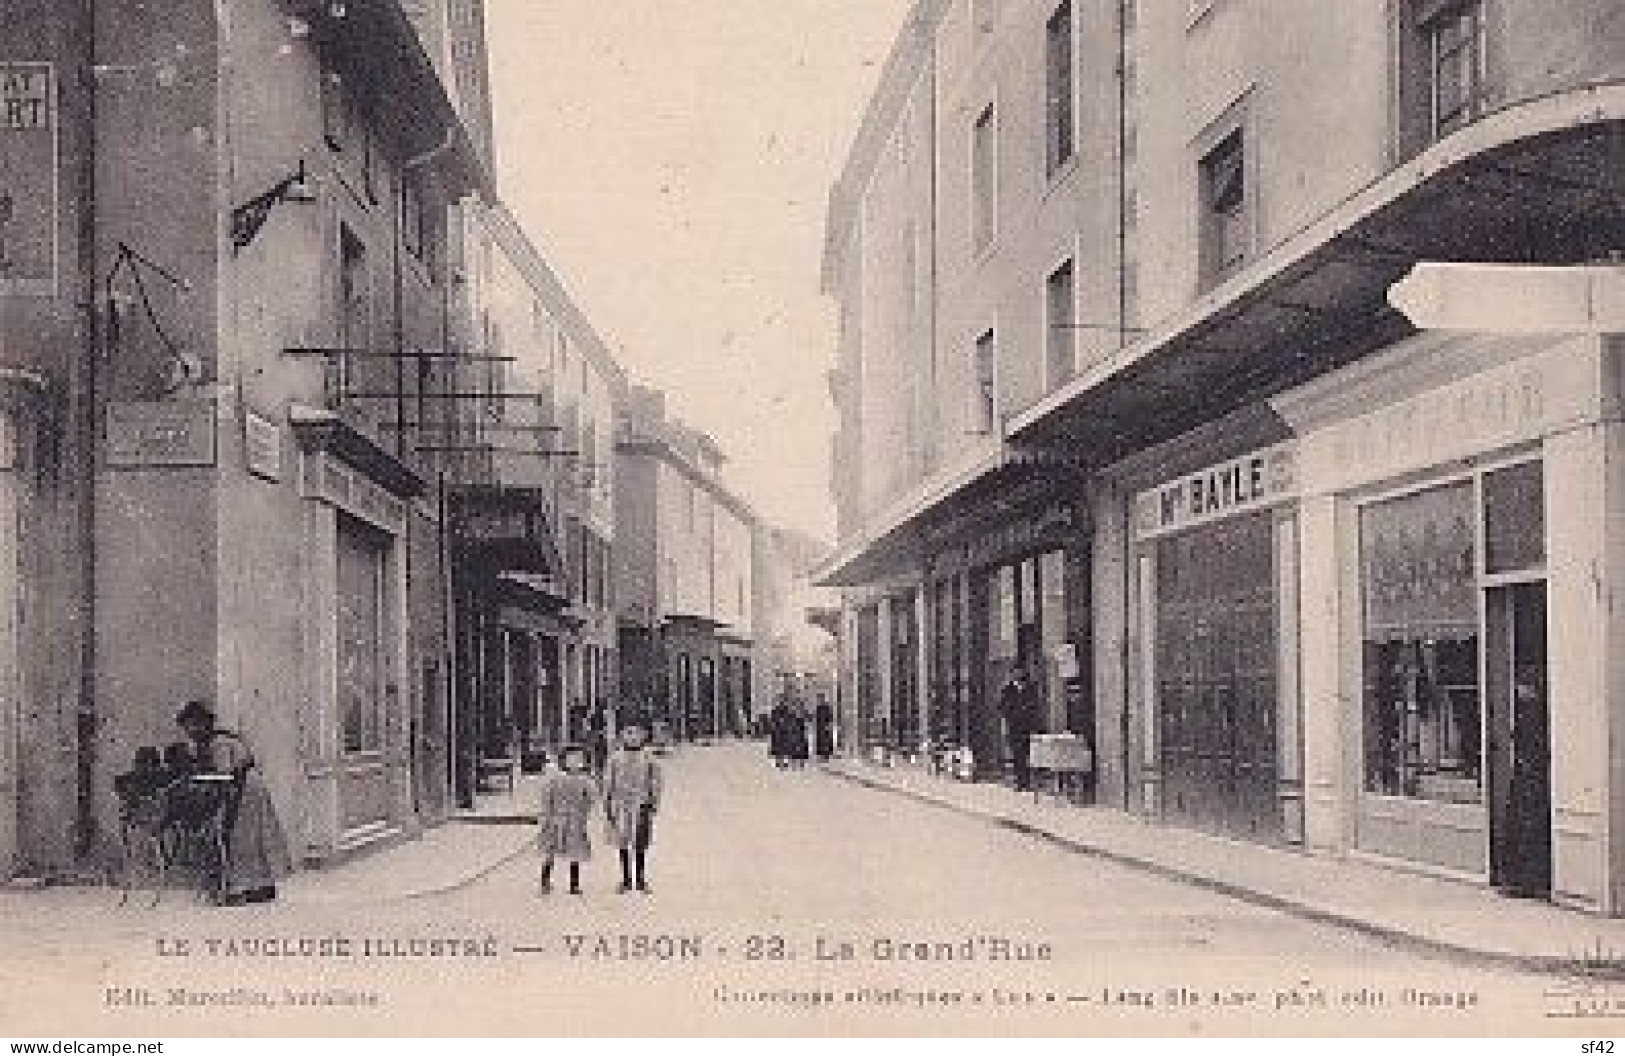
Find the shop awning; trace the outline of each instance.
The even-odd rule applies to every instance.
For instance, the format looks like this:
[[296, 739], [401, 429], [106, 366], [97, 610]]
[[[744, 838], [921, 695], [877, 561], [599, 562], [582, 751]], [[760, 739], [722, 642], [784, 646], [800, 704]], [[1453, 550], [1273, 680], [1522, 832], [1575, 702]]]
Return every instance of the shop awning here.
[[1015, 419], [1009, 432], [1020, 443], [1064, 449], [1098, 467], [1161, 442], [1250, 403], [1280, 393], [1416, 332], [1387, 301], [1387, 290], [1421, 261], [1572, 264], [1596, 260], [1625, 247], [1625, 87], [1610, 86], [1553, 96], [1501, 111], [1465, 128], [1362, 190], [1145, 338], [1105, 360]]
[[513, 487], [474, 487], [450, 495], [452, 530], [460, 558], [477, 566], [479, 570], [494, 576], [506, 573], [522, 573], [559, 579], [563, 576], [563, 565], [551, 527], [547, 493], [541, 489]]
[[1007, 450], [997, 438], [991, 438], [959, 462], [943, 469], [914, 488], [869, 522], [864, 531], [841, 543], [825, 562], [811, 573], [812, 582], [819, 586], [851, 586], [869, 581], [908, 553], [913, 537], [909, 529], [922, 514], [987, 477], [1004, 463]]

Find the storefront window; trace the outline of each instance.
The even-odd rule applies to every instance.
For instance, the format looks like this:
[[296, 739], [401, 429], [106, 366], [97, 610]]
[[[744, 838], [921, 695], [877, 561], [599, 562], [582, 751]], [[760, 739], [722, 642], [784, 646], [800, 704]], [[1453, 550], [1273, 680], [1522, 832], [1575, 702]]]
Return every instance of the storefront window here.
[[357, 521], [342, 515], [337, 535], [336, 630], [338, 693], [343, 751], [351, 753], [378, 751], [382, 748], [382, 713], [385, 666], [383, 651], [383, 590], [386, 549], [382, 537]]
[[990, 594], [992, 639], [990, 643], [990, 660], [1011, 660], [1015, 654], [1017, 627], [1017, 571], [1015, 565], [1000, 566], [994, 576], [993, 588]]
[[1366, 788], [1373, 793], [1452, 802], [1481, 802], [1481, 694], [1478, 671], [1479, 631], [1476, 579], [1474, 486], [1465, 481], [1366, 506], [1359, 515], [1364, 631]]
[[1045, 663], [1051, 729], [1068, 729], [1066, 701], [1066, 678], [1070, 676], [1059, 667], [1067, 632], [1064, 552], [1057, 550], [1044, 554], [1041, 560], [1041, 598], [1039, 623], [1042, 629], [1042, 651]]
[[1541, 567], [1545, 563], [1544, 543], [1545, 531], [1542, 463], [1531, 461], [1488, 472], [1483, 479], [1486, 572], [1492, 574], [1519, 572]]

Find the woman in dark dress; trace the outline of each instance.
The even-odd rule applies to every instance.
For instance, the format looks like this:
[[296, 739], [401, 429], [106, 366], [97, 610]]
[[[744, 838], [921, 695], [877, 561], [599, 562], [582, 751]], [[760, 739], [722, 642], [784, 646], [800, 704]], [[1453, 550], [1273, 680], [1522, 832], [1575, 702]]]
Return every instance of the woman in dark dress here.
[[783, 769], [787, 766], [792, 753], [793, 723], [793, 715], [786, 701], [782, 698], [770, 711], [767, 720], [767, 726], [769, 753], [775, 767]]
[[834, 753], [834, 711], [830, 704], [822, 700], [816, 706], [814, 714], [814, 727], [815, 755], [820, 761], [832, 759]]
[[792, 769], [799, 769], [804, 767], [810, 756], [808, 733], [808, 722], [805, 714], [799, 707], [793, 707], [789, 709], [788, 734], [788, 756]]
[[176, 722], [186, 734], [186, 740], [170, 749], [176, 760], [190, 776], [207, 775], [230, 779], [222, 788], [225, 798], [216, 808], [224, 811], [225, 853], [218, 891], [221, 905], [272, 901], [277, 896], [276, 884], [292, 872], [292, 863], [283, 831], [248, 744], [240, 735], [218, 728], [213, 710], [201, 701], [191, 701], [176, 714]]

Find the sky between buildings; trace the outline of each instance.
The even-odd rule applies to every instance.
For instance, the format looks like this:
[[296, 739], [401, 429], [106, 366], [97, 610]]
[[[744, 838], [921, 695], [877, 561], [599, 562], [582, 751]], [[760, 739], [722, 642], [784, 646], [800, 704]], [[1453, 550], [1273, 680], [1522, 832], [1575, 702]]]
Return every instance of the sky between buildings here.
[[832, 539], [828, 436], [835, 420], [825, 381], [834, 346], [834, 305], [818, 291], [826, 201], [909, 0], [488, 0], [500, 191], [631, 375], [668, 391], [672, 411], [714, 436], [730, 459], [727, 478], [765, 517]]

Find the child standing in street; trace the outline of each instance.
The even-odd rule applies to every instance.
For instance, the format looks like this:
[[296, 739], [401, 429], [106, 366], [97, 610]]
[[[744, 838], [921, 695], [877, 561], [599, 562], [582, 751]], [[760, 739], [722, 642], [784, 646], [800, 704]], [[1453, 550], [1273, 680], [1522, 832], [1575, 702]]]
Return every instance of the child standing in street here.
[[647, 881], [647, 853], [652, 840], [653, 819], [660, 803], [662, 788], [661, 767], [655, 755], [644, 748], [647, 732], [643, 726], [634, 722], [625, 727], [620, 748], [613, 753], [607, 767], [605, 800], [610, 838], [618, 846], [622, 873], [620, 892], [625, 894], [633, 889], [646, 893], [650, 890]]
[[539, 832], [538, 844], [543, 860], [538, 893], [545, 895], [551, 891], [552, 870], [556, 858], [562, 858], [568, 863], [570, 894], [581, 894], [580, 879], [581, 863], [591, 858], [591, 845], [588, 829], [588, 820], [598, 797], [598, 785], [589, 772], [589, 758], [584, 748], [572, 745], [561, 750], [559, 762], [560, 770], [545, 784], [538, 816]]

